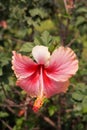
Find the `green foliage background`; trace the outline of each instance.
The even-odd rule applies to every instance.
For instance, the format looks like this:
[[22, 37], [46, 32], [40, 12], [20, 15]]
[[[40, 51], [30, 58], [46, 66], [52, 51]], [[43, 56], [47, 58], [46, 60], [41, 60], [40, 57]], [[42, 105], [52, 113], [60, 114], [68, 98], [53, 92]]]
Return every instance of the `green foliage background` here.
[[[7, 24], [6, 28], [0, 26], [0, 130], [49, 130], [47, 129], [54, 130], [87, 130], [87, 2], [84, 0], [78, 1], [80, 0], [75, 0], [75, 7], [67, 13], [66, 12], [63, 1], [59, 0], [13, 0], [0, 0], [0, 23], [3, 19]], [[11, 67], [12, 50], [17, 50], [15, 51], [28, 55], [32, 58], [31, 51], [34, 46], [39, 44], [48, 46], [51, 53], [58, 45], [65, 45], [63, 46], [69, 45], [76, 53], [78, 57], [79, 61], [79, 70], [77, 74], [71, 79], [71, 83], [68, 92], [64, 94], [57, 95], [46, 101], [42, 109], [36, 114], [32, 110], [33, 99], [27, 96], [25, 92], [15, 85], [16, 79]], [[25, 114], [20, 116], [20, 113], [25, 109]]]

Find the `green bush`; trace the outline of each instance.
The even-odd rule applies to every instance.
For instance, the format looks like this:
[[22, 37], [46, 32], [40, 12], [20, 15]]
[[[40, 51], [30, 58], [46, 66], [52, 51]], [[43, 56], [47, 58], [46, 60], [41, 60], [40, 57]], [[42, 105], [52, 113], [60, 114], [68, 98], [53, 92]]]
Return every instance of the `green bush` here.
[[[77, 0], [74, 8], [67, 13], [65, 9], [63, 1], [59, 0], [28, 0], [0, 0], [0, 129], [3, 130], [49, 130], [47, 129], [54, 130], [87, 130], [87, 36], [86, 38], [87, 30], [87, 9], [86, 11], [87, 1], [80, 1], [80, 4]], [[51, 98], [46, 100], [45, 104], [39, 112], [35, 114], [32, 110], [32, 104], [34, 100], [27, 96], [25, 92], [16, 86], [16, 79], [14, 74], [11, 68], [12, 52], [14, 50], [18, 51], [31, 57], [31, 49], [36, 45], [47, 45], [51, 53], [55, 48], [61, 45], [67, 46], [71, 46], [77, 54], [79, 61], [79, 70], [75, 77], [72, 78], [68, 92], [65, 94], [61, 94], [54, 96]], [[27, 97], [28, 99], [29, 101], [25, 107]], [[23, 111], [26, 110], [26, 112]]]

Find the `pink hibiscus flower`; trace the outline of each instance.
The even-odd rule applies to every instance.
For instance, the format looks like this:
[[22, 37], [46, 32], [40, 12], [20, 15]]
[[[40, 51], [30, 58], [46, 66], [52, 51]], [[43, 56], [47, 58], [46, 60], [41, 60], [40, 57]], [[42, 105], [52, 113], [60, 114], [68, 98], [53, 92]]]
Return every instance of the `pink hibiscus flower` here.
[[48, 98], [54, 95], [59, 93], [66, 92], [68, 88], [69, 84], [69, 78], [73, 76], [76, 72], [78, 69], [78, 61], [75, 54], [73, 50], [72, 51], [69, 47], [65, 47], [61, 46], [52, 53], [52, 55], [50, 55], [50, 54], [47, 47], [43, 46], [35, 46], [32, 51], [32, 54], [36, 62], [35, 62], [30, 58], [26, 56], [22, 56], [22, 55], [17, 53], [14, 51], [13, 50], [12, 64], [12, 68], [17, 78], [17, 80], [16, 84], [22, 88], [24, 90], [31, 96], [33, 97], [37, 97], [37, 99], [35, 101], [33, 108], [33, 109], [36, 113], [43, 104], [45, 98]]

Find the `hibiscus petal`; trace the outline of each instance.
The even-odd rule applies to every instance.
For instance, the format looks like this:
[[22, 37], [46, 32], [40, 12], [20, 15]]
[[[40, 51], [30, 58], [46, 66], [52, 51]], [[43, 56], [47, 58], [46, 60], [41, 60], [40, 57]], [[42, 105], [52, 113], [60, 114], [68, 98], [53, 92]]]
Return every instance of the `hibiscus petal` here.
[[26, 78], [22, 78], [17, 80], [16, 85], [20, 86], [23, 90], [25, 90], [29, 95], [33, 97], [37, 97], [40, 90], [39, 89], [39, 76], [38, 72], [36, 72], [30, 76]]
[[44, 78], [44, 95], [48, 98], [56, 94], [63, 93], [67, 91], [69, 85], [69, 81], [68, 80], [63, 82], [57, 81], [54, 80], [45, 75]]
[[22, 55], [17, 53], [14, 51], [13, 50], [12, 64], [12, 69], [13, 69], [15, 74], [17, 78], [25, 78], [31, 75], [35, 72], [37, 68], [37, 64], [32, 61], [32, 59], [31, 59], [26, 56], [22, 56]]
[[37, 63], [42, 64], [47, 64], [50, 57], [50, 54], [47, 47], [43, 46], [35, 46], [32, 51], [32, 54], [34, 58], [37, 62]]
[[51, 78], [57, 81], [65, 81], [69, 79], [67, 78], [69, 78], [73, 75], [75, 74], [78, 69], [78, 59], [77, 61], [76, 56], [73, 50], [68, 47], [64, 47], [62, 46], [60, 47], [54, 51], [50, 59], [49, 66], [47, 68], [47, 75]]

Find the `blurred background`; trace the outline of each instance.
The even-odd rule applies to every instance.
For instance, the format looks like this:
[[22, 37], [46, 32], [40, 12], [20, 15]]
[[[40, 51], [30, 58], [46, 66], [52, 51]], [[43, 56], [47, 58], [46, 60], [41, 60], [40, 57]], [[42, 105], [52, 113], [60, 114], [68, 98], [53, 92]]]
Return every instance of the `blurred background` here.
[[[44, 0], [0, 0], [0, 130], [59, 130], [87, 130], [87, 1], [85, 0]], [[32, 110], [32, 105], [35, 99], [32, 99], [22, 90], [16, 85], [16, 78], [11, 68], [12, 50], [15, 50], [22, 53], [32, 57], [31, 52], [33, 47], [39, 44], [48, 46], [51, 53], [58, 45], [70, 46], [75, 52], [79, 60], [79, 69], [76, 75], [70, 80], [70, 84], [69, 89], [66, 94], [62, 94], [56, 95], [46, 101], [44, 105], [38, 113], [34, 113]]]

